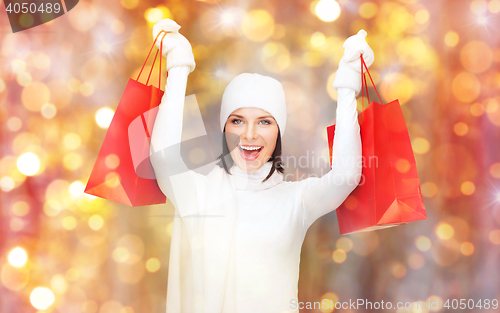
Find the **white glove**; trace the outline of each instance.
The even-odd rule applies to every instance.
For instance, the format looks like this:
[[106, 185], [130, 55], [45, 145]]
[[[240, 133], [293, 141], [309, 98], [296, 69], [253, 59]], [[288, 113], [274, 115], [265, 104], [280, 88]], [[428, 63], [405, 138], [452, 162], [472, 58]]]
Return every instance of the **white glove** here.
[[165, 35], [161, 33], [156, 42], [156, 46], [160, 48], [163, 37], [163, 44], [162, 54], [167, 60], [167, 71], [174, 67], [181, 66], [190, 66], [190, 73], [194, 70], [196, 65], [194, 60], [194, 56], [192, 52], [192, 47], [188, 40], [182, 35], [178, 31], [181, 27], [174, 21], [170, 19], [164, 19], [157, 22], [153, 27], [153, 41], [161, 31], [165, 31], [170, 32]]
[[[360, 55], [362, 55], [367, 67], [368, 67], [374, 62], [374, 53], [365, 40], [367, 34], [365, 30], [360, 30], [357, 34], [350, 37], [343, 43], [344, 50], [344, 54], [339, 63], [339, 67], [333, 84], [334, 89], [343, 88], [349, 88], [353, 90], [357, 93], [359, 93], [361, 89], [361, 62]], [[367, 71], [363, 66], [363, 72]]]

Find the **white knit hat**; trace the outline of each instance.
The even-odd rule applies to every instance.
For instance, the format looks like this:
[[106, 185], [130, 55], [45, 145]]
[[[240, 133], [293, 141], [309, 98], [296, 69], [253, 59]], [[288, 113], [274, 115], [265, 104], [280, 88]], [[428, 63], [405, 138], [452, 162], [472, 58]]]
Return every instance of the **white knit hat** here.
[[220, 120], [221, 131], [224, 131], [224, 127], [228, 118], [231, 113], [240, 108], [247, 107], [252, 107], [259, 108], [268, 112], [273, 116], [277, 123], [282, 137], [285, 131], [287, 116], [284, 88], [280, 82], [273, 78], [255, 73], [244, 73], [237, 76], [229, 83], [224, 92], [221, 105]]

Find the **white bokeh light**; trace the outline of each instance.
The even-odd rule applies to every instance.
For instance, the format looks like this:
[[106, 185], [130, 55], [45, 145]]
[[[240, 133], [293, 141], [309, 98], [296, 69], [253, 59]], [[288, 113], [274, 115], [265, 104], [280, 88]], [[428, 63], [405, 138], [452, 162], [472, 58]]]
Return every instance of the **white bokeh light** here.
[[69, 187], [69, 193], [70, 193], [72, 197], [80, 197], [84, 195], [84, 193], [85, 185], [80, 181], [76, 181], [72, 183], [71, 184]]
[[234, 13], [230, 11], [225, 11], [221, 16], [221, 20], [222, 24], [228, 25], [232, 25], [235, 23], [236, 19], [236, 17]]
[[5, 176], [0, 179], [0, 188], [3, 190], [1, 191], [8, 192], [15, 188], [15, 182], [12, 178], [8, 176]]
[[53, 118], [56, 114], [57, 112], [57, 108], [52, 104], [48, 103], [44, 105], [43, 105], [41, 109], [41, 113], [44, 118], [49, 119]]
[[95, 119], [97, 124], [102, 128], [108, 128], [112, 120], [114, 115], [114, 111], [107, 107], [105, 107], [98, 110], [95, 115]]
[[32, 176], [36, 174], [37, 174], [40, 169], [40, 161], [37, 155], [31, 152], [28, 152], [23, 154], [18, 158], [17, 163], [17, 167], [19, 171], [23, 174], [27, 176]]
[[481, 15], [477, 17], [476, 20], [478, 24], [483, 26], [487, 25], [487, 21], [488, 22], [486, 17]]
[[55, 296], [53, 292], [48, 288], [44, 287], [37, 287], [31, 292], [30, 297], [30, 301], [33, 307], [39, 310], [45, 310], [53, 304], [55, 300]]
[[27, 253], [24, 249], [20, 247], [16, 247], [9, 252], [8, 257], [8, 261], [12, 266], [17, 267], [21, 267], [25, 265], [28, 259]]
[[319, 19], [320, 19], [325, 22], [331, 22], [335, 20], [339, 17], [341, 10], [340, 5], [334, 0], [320, 0], [317, 4], [315, 8], [315, 12]]

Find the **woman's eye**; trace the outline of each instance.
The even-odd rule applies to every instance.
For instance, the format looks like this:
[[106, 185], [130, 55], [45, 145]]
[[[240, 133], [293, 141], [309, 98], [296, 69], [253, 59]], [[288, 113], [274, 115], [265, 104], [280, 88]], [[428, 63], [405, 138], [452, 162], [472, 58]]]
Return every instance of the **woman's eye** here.
[[[234, 124], [241, 124], [244, 122], [240, 119], [236, 118], [234, 119], [233, 119], [230, 121]], [[261, 123], [265, 125], [267, 125], [271, 124], [271, 122], [267, 120], [262, 120], [258, 123]]]

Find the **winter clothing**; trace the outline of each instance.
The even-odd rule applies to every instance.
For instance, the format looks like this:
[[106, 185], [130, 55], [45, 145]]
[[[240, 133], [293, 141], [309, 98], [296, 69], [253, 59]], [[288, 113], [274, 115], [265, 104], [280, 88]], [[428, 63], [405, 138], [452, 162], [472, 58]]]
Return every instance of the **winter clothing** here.
[[166, 31], [165, 37], [162, 33], [156, 42], [156, 45], [159, 49], [163, 38], [163, 45], [162, 54], [167, 60], [166, 64], [167, 71], [174, 67], [186, 65], [190, 67], [190, 73], [194, 70], [196, 65], [195, 63], [191, 45], [185, 37], [178, 32], [181, 27], [174, 21], [170, 19], [165, 19], [156, 23], [153, 27], [153, 38], [156, 38], [161, 31]]
[[[337, 122], [334, 141], [332, 169], [321, 177], [312, 177], [296, 182], [284, 181], [281, 173], [275, 171], [269, 180], [262, 182], [271, 168], [270, 161], [254, 172], [247, 173], [234, 164], [230, 169], [231, 175], [215, 163], [207, 176], [187, 168], [180, 154], [184, 100], [188, 75], [191, 69], [187, 65], [170, 69], [161, 104], [159, 108], [152, 134], [151, 145], [156, 152], [150, 156], [159, 186], [174, 206], [176, 212], [171, 242], [167, 296], [167, 313], [258, 313], [300, 312], [291, 305], [297, 300], [300, 254], [301, 247], [307, 230], [317, 218], [336, 209], [347, 197], [360, 181], [361, 140], [356, 108], [355, 90], [344, 88], [338, 88]], [[258, 74], [242, 74], [234, 79], [227, 88], [221, 109], [221, 127], [231, 112], [242, 106], [256, 106], [257, 101], [241, 104], [236, 100], [248, 97], [264, 101], [263, 109], [275, 116], [283, 135], [286, 121], [286, 108], [281, 86]], [[271, 90], [270, 98], [277, 102], [266, 102], [265, 95], [255, 94], [259, 91]], [[263, 84], [266, 80], [274, 87]]]
[[231, 113], [240, 108], [247, 107], [252, 107], [259, 108], [268, 112], [274, 117], [278, 125], [282, 137], [285, 131], [287, 116], [286, 104], [284, 91], [281, 83], [273, 78], [255, 73], [243, 73], [234, 78], [225, 89], [222, 99], [220, 117], [220, 121], [221, 131], [223, 131], [228, 117]]
[[[361, 88], [361, 66], [360, 55], [362, 54], [365, 62], [368, 67], [374, 62], [374, 53], [365, 40], [367, 34], [365, 30], [360, 30], [357, 34], [348, 38], [343, 45], [344, 49], [344, 54], [339, 63], [339, 67], [337, 71], [333, 85], [336, 88], [349, 88], [355, 90], [356, 94], [360, 92]], [[367, 69], [363, 69], [364, 73]]]

